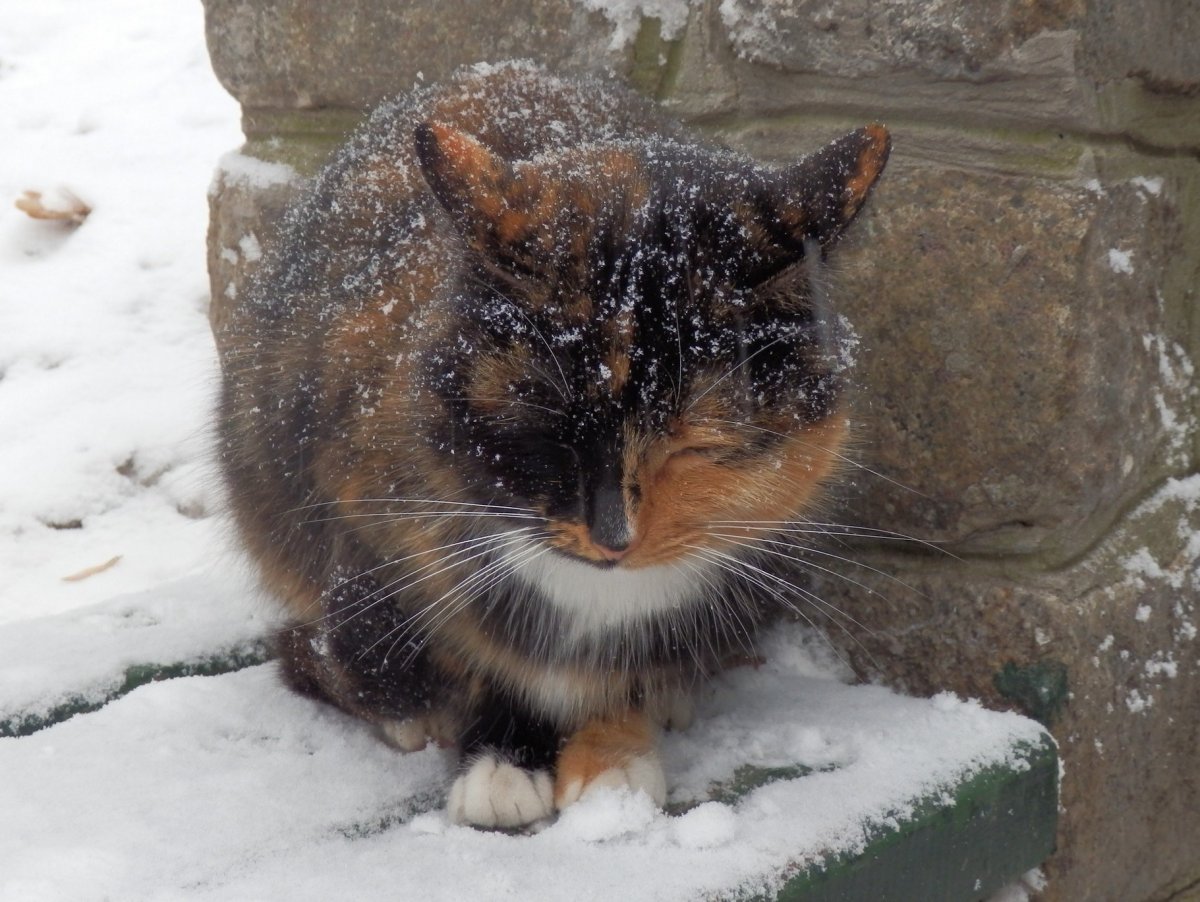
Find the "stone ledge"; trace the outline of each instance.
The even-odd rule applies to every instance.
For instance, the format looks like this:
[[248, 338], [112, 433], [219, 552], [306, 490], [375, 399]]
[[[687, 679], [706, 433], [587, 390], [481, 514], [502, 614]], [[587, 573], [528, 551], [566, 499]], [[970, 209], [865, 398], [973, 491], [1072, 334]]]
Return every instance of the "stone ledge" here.
[[[919, 694], [946, 688], [999, 705], [1011, 704], [1052, 728], [1065, 763], [1058, 853], [1048, 866], [1055, 899], [1144, 899], [1153, 897], [1161, 884], [1194, 880], [1200, 815], [1193, 786], [1182, 776], [1194, 767], [1200, 737], [1195, 712], [1200, 709], [1200, 547], [1193, 538], [1200, 529], [1200, 475], [1180, 480], [1168, 480], [1138, 504], [1091, 554], [1060, 570], [1038, 573], [1000, 562], [985, 567], [975, 560], [938, 562], [936, 557], [888, 553], [878, 547], [848, 549], [844, 571], [860, 585], [825, 578], [815, 590], [842, 615], [824, 617], [828, 634], [864, 673]], [[1151, 855], [1157, 864], [1152, 870], [1142, 866]]]

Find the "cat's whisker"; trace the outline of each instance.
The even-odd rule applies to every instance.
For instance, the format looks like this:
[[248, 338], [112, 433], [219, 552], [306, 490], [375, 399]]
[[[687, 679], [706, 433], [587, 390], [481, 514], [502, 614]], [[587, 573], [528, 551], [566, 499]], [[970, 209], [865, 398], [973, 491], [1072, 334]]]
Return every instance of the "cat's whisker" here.
[[462, 582], [446, 595], [460, 592], [478, 578], [479, 584], [466, 595], [460, 595], [427, 626], [428, 635], [425, 640], [427, 642], [433, 633], [476, 599], [491, 592], [493, 588], [506, 580], [526, 565], [549, 551], [549, 547], [532, 544], [527, 548], [519, 549], [513, 554], [499, 559], [470, 578]]
[[[803, 598], [802, 590], [790, 583], [756, 568], [735, 556], [698, 546], [690, 546], [700, 553], [702, 557], [730, 574], [755, 586], [774, 598], [806, 622], [822, 639], [832, 652], [845, 666], [850, 667], [849, 661], [816, 623], [804, 610], [781, 594], [778, 587], [770, 585], [762, 576], [769, 576], [786, 590]], [[836, 618], [830, 617], [852, 640], [858, 641]], [[864, 651], [870, 658], [870, 653], [864, 647]]]
[[772, 347], [794, 336], [790, 333], [780, 336], [765, 344], [749, 355], [742, 358], [702, 392], [691, 400], [684, 412], [690, 411], [697, 403], [711, 392], [719, 385], [732, 376], [754, 358]]
[[[534, 508], [496, 504], [421, 498], [376, 497], [355, 498], [354, 503], [381, 503], [437, 505], [477, 508], [500, 511], [501, 510], [536, 513]], [[335, 499], [330, 501], [320, 502], [290, 509], [284, 513], [295, 513], [319, 507], [348, 503], [341, 499]]]
[[[560, 382], [553, 379], [531, 361], [527, 360], [522, 361], [523, 365], [535, 372], [558, 392], [558, 396], [566, 403], [570, 402], [571, 388], [570, 383], [554, 349], [550, 343], [521, 307], [521, 303], [512, 299], [495, 285], [485, 281], [477, 276], [468, 276], [470, 283], [503, 301], [508, 309], [517, 314], [525, 321], [545, 346], [558, 370]], [[495, 273], [508, 279], [508, 275], [501, 270]]]
[[[467, 548], [440, 557], [433, 561], [407, 573], [393, 581], [377, 588], [367, 595], [351, 603], [364, 605], [348, 617], [337, 622], [332, 628], [336, 630], [378, 605], [413, 587], [447, 571], [465, 564], [489, 553], [495, 548], [520, 541], [524, 537], [515, 534], [532, 528], [518, 530], [482, 537], [473, 541]], [[331, 612], [327, 617], [332, 617], [345, 611], [344, 606]], [[421, 576], [417, 575], [443, 564], [438, 570]], [[472, 552], [478, 552], [460, 560], [452, 560]]]
[[[393, 636], [397, 636], [385, 654], [383, 663], [387, 664], [389, 657], [397, 645], [404, 641], [416, 630], [422, 627], [421, 620], [432, 613], [437, 621], [441, 614], [435, 609], [443, 600], [465, 585], [483, 578], [495, 566], [494, 562], [469, 574], [436, 599], [408, 616], [359, 652], [357, 658], [361, 659], [368, 653]], [[413, 651], [413, 656], [420, 651], [436, 630], [438, 624], [432, 623], [424, 626], [426, 635]], [[412, 660], [411, 655], [401, 666], [406, 666]], [[455, 564], [460, 565], [466, 561]]]
[[[488, 543], [474, 543], [471, 547], [438, 558], [373, 591], [364, 597], [353, 599], [344, 604], [332, 609], [323, 617], [310, 621], [309, 625], [316, 625], [340, 617], [351, 607], [358, 607], [351, 614], [343, 619], [338, 619], [328, 628], [328, 632], [333, 632], [345, 626], [357, 618], [405, 590], [410, 586], [396, 584], [411, 579], [411, 585], [415, 585], [437, 574], [427, 574], [424, 578], [420, 574], [434, 567], [446, 564], [454, 558], [467, 554]], [[468, 558], [445, 565], [441, 572], [471, 560]]]
[[760, 550], [765, 553], [779, 556], [809, 569], [826, 573], [865, 590], [869, 594], [884, 597], [878, 591], [863, 583], [835, 570], [821, 566], [796, 555], [792, 555], [762, 547], [768, 545], [787, 548], [807, 554], [813, 554], [829, 558], [864, 569], [893, 582], [927, 601], [928, 596], [920, 590], [891, 574], [857, 560], [832, 553], [810, 545], [802, 545], [792, 542], [762, 538], [748, 538], [734, 534], [706, 531], [708, 535], [727, 540], [744, 548]]
[[[772, 544], [790, 548], [796, 550], [796, 546], [781, 542], [756, 542], [738, 541], [738, 537], [720, 534], [710, 533], [716, 537], [729, 540], [736, 546], [761, 553], [780, 557], [808, 570], [824, 573], [844, 581], [864, 590], [868, 594], [887, 600], [879, 591], [842, 573], [806, 560], [794, 554], [788, 554], [768, 548], [760, 547], [764, 544]], [[820, 603], [838, 611], [855, 625], [874, 637], [875, 632], [851, 616], [837, 608], [824, 599], [820, 599]], [[895, 581], [919, 595], [923, 594], [898, 580]], [[804, 548], [803, 551], [821, 553], [815, 549]], [[885, 577], [890, 575], [880, 571], [874, 571]], [[839, 560], [855, 563], [846, 559], [835, 556]]]
[[[401, 666], [406, 667], [427, 644], [439, 629], [473, 601], [490, 590], [516, 572], [522, 565], [548, 551], [549, 547], [532, 544], [526, 549], [519, 549], [514, 556], [501, 557], [464, 578], [432, 602], [426, 605], [371, 645], [364, 653], [388, 638], [398, 630], [402, 631], [392, 643], [384, 657], [385, 664], [393, 650], [417, 628], [421, 628], [425, 634], [423, 639], [416, 644]], [[464, 596], [458, 594], [473, 583], [479, 583], [470, 593]], [[455, 597], [449, 606], [437, 611], [439, 605], [451, 596]], [[431, 613], [433, 618], [423, 625], [421, 621]], [[528, 541], [530, 537], [524, 535], [519, 541]]]
[[565, 411], [513, 398], [503, 398], [467, 396], [447, 397], [447, 400], [456, 400], [477, 403], [492, 403], [521, 406], [542, 411], [557, 416], [562, 417], [567, 415]]
[[877, 541], [905, 542], [916, 544], [957, 560], [962, 560], [943, 547], [944, 543], [919, 538], [890, 530], [834, 523], [826, 523], [804, 520], [752, 520], [712, 520], [708, 523], [713, 526], [779, 533], [825, 536], [831, 538], [859, 538]]
[[[708, 590], [704, 594], [703, 601], [721, 622], [724, 638], [737, 644], [747, 656], [753, 656], [753, 649], [749, 641], [752, 633], [739, 615], [738, 606], [726, 604], [728, 594], [710, 580], [702, 567], [698, 566], [695, 562], [705, 563], [704, 559], [689, 549], [685, 553], [686, 557], [680, 560], [680, 564], [691, 565], [688, 571], [706, 584]], [[733, 619], [731, 625], [726, 617], [727, 613]], [[710, 647], [713, 640], [709, 639]]]
[[[518, 544], [528, 538], [528, 528], [498, 534], [479, 541], [465, 549], [443, 557], [378, 588], [366, 598], [385, 593], [376, 601], [385, 601], [447, 571], [455, 569], [510, 545]], [[434, 571], [409, 582], [404, 582], [420, 572], [438, 564], [446, 564]], [[463, 554], [470, 555], [459, 560], [450, 560]]]
[[549, 342], [535, 323], [521, 307], [520, 303], [514, 303], [512, 307], [529, 326], [540, 339], [542, 344], [546, 345], [546, 350], [550, 351], [550, 358], [558, 369], [558, 375], [563, 380], [558, 393], [563, 399], [563, 404], [570, 403], [571, 391], [571, 383], [563, 370], [563, 366], [558, 359], [558, 354], [554, 353], [553, 345]]
[[[440, 554], [449, 549], [464, 546], [478, 546], [516, 532], [533, 531], [536, 527], [523, 527], [506, 533], [490, 534], [483, 536], [475, 536], [462, 540], [411, 553], [398, 558], [390, 559], [342, 580], [327, 591], [333, 593], [355, 581], [380, 570], [400, 564], [418, 557]], [[338, 609], [323, 617], [302, 623], [303, 626], [314, 626], [343, 610]], [[467, 552], [469, 548], [458, 551], [437, 560], [442, 560]], [[434, 565], [429, 563], [421, 569]]]
[[746, 428], [758, 431], [789, 440], [808, 448], [822, 452], [885, 481], [900, 489], [924, 498], [931, 497], [922, 492], [883, 474], [850, 457], [835, 450], [815, 443], [805, 441], [795, 434], [789, 435], [750, 423], [726, 420], [715, 418], [709, 418], [711, 422], [721, 423], [739, 428]]
[[385, 511], [383, 512], [363, 512], [308, 519], [300, 522], [307, 524], [334, 522], [343, 520], [366, 519], [382, 520], [386, 523], [402, 522], [406, 520], [433, 519], [488, 519], [545, 521], [545, 517], [539, 515], [501, 512], [477, 511], [423, 511], [401, 512]]
[[810, 590], [801, 587], [781, 577], [733, 555], [728, 555], [714, 549], [709, 550], [714, 554], [727, 557], [743, 567], [753, 571], [762, 577], [788, 589], [799, 597], [819, 606], [849, 639], [855, 643], [871, 662], [872, 666], [878, 669], [878, 663], [870, 651], [842, 622], [840, 618], [844, 618], [870, 635], [875, 636], [874, 632], [847, 613]]

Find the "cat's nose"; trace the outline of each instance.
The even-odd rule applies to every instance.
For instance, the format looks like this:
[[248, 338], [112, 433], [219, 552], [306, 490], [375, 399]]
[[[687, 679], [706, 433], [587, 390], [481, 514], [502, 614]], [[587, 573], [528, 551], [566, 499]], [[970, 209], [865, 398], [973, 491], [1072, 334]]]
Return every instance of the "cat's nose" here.
[[589, 535], [592, 542], [606, 559], [615, 561], [624, 556], [632, 540], [632, 532], [626, 516], [623, 494], [619, 484], [610, 484], [598, 487], [593, 497]]
[[613, 547], [602, 544], [593, 540], [593, 544], [605, 560], [612, 561], [618, 561], [625, 557], [628, 552], [630, 543], [626, 542], [618, 547]]

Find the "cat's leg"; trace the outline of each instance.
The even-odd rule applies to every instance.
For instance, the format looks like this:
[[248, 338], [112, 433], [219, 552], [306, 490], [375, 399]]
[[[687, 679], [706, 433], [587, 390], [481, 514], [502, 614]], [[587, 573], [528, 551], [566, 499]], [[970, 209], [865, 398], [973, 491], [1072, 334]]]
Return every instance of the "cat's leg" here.
[[653, 700], [646, 710], [646, 714], [664, 729], [672, 731], [684, 731], [690, 727], [695, 717], [695, 700], [691, 691], [679, 686], [673, 686], [666, 689]]
[[400, 718], [384, 718], [377, 722], [384, 741], [395, 748], [405, 752], [419, 751], [425, 748], [431, 741], [442, 747], [452, 746], [455, 742], [457, 727], [457, 719], [449, 709], [437, 709], [424, 714], [415, 714]]
[[294, 691], [332, 705], [376, 725], [385, 741], [397, 749], [408, 752], [424, 748], [430, 739], [441, 745], [452, 744], [456, 736], [456, 719], [446, 704], [439, 702], [440, 693], [434, 691], [427, 660], [422, 655], [401, 667], [355, 653], [351, 637], [348, 649], [337, 632], [320, 623], [306, 623], [283, 628], [276, 636], [275, 646], [283, 679]]
[[532, 716], [499, 697], [489, 696], [476, 705], [476, 715], [460, 740], [462, 755], [458, 774], [448, 795], [447, 812], [451, 822], [483, 827], [516, 828], [531, 824], [551, 816], [555, 810], [552, 769], [560, 738], [558, 731], [548, 722]]
[[660, 807], [666, 800], [666, 781], [657, 750], [659, 728], [652, 717], [643, 712], [632, 711], [622, 716], [591, 720], [570, 737], [559, 753], [556, 766], [555, 803], [559, 810], [577, 801], [595, 787], [625, 788], [643, 791]]

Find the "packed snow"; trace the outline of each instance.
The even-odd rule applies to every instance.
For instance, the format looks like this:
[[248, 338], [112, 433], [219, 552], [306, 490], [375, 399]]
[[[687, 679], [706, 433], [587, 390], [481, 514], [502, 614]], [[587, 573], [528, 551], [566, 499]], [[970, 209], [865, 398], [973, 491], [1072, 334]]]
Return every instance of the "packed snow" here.
[[[0, 723], [19, 734], [77, 707], [96, 709], [26, 735], [0, 739], [0, 899], [54, 902], [97, 900], [460, 899], [470, 897], [541, 899], [682, 899], [774, 884], [784, 864], [804, 865], [830, 849], [859, 849], [869, 825], [888, 822], [982, 768], [1014, 762], [1014, 747], [1038, 739], [1038, 725], [946, 694], [927, 701], [848, 683], [845, 668], [817, 638], [791, 627], [764, 648], [766, 664], [727, 673], [701, 700], [697, 724], [665, 738], [664, 757], [675, 815], [660, 812], [642, 795], [598, 792], [535, 835], [516, 836], [451, 826], [440, 809], [451, 760], [436, 748], [402, 756], [380, 742], [368, 726], [284, 690], [271, 663], [221, 675], [172, 678], [129, 689], [130, 670], [259, 655], [274, 618], [228, 538], [207, 443], [218, 365], [207, 323], [206, 190], [217, 162], [240, 143], [237, 105], [220, 89], [208, 65], [200, 4], [0, 0], [0, 103], [5, 139], [0, 145], [0, 569]], [[782, 777], [740, 798], [708, 799], [742, 767], [780, 769]], [[233, 155], [223, 161], [256, 181], [290, 177]], [[238, 249], [247, 259], [261, 253], [259, 238], [248, 236]]]
[[1109, 268], [1115, 273], [1129, 275], [1133, 274], [1134, 270], [1132, 262], [1132, 251], [1125, 251], [1115, 248], [1110, 248], [1107, 253], [1107, 260]]
[[[463, 899], [488, 886], [488, 897], [530, 900], [640, 898], [677, 899], [775, 885], [785, 864], [813, 863], [826, 850], [860, 850], [869, 829], [904, 817], [919, 799], [945, 794], [965, 775], [996, 764], [1021, 765], [1013, 746], [1038, 741], [1038, 725], [943, 693], [932, 700], [905, 698], [878, 687], [849, 686], [834, 677], [840, 666], [813, 637], [793, 629], [779, 632], [765, 648], [765, 665], [729, 672], [705, 694], [694, 727], [665, 737], [663, 758], [678, 815], [664, 814], [645, 795], [603, 791], [585, 799], [534, 836], [515, 836], [450, 825], [440, 807], [452, 759], [436, 748], [402, 756], [378, 741], [369, 726], [285, 691], [269, 663], [222, 676], [181, 678], [147, 685], [98, 710], [22, 738], [0, 740], [0, 810], [21, 828], [0, 834], [0, 898], [35, 900], [140, 899]], [[741, 767], [796, 768], [808, 775], [778, 780], [737, 799], [706, 801], [714, 784], [728, 784]], [[87, 615], [103, 622], [117, 612], [134, 619], [151, 604], [167, 619], [169, 606], [144, 596], [100, 606]], [[6, 647], [3, 676], [37, 660], [42, 648]], [[123, 639], [119, 631], [100, 629], [93, 647], [112, 661]], [[174, 596], [180, 608], [195, 601], [185, 591]]]

